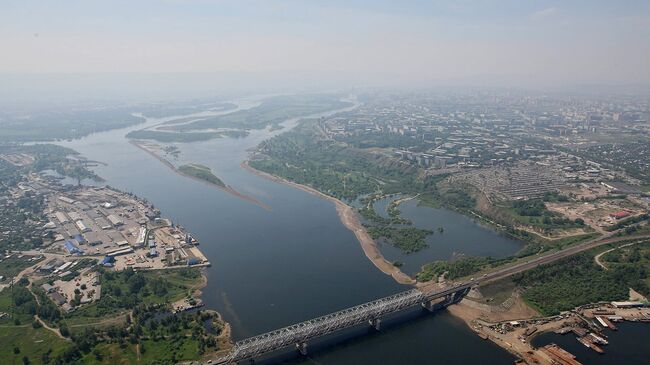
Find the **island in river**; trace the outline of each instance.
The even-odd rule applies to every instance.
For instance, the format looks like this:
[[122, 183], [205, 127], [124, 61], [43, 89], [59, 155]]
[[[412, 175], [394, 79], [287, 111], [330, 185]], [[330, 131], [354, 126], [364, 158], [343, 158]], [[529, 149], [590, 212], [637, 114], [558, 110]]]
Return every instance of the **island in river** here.
[[220, 187], [226, 187], [223, 181], [213, 174], [210, 168], [201, 164], [193, 163], [178, 166], [178, 171], [186, 175], [202, 180]]
[[[271, 215], [247, 209], [246, 204], [236, 205], [219, 196], [219, 191], [210, 192], [207, 185], [203, 187], [165, 175], [164, 171], [151, 166], [141, 172], [136, 166], [144, 166], [152, 161], [140, 156], [129, 156], [128, 164], [113, 159], [118, 166], [128, 166], [139, 172], [130, 173], [127, 180], [123, 180], [116, 168], [109, 168], [113, 173], [109, 183], [125, 185], [131, 190], [145, 192], [159, 204], [180, 217], [182, 221], [193, 225], [192, 231], [202, 232], [201, 237], [228, 237], [216, 241], [211, 260], [220, 263], [212, 268], [218, 277], [238, 277], [235, 283], [225, 283], [221, 280], [210, 280], [213, 286], [207, 294], [233, 326], [233, 338], [242, 338], [379, 297], [404, 288], [395, 287], [366, 271], [363, 262], [354, 259], [356, 252], [348, 250], [351, 244], [345, 236], [331, 236], [336, 232], [336, 225], [324, 225], [326, 216], [319, 214], [328, 208], [305, 197], [296, 197], [299, 193], [290, 193], [275, 184], [264, 184], [236, 169], [245, 150], [252, 147], [250, 141], [262, 141], [261, 133], [253, 131], [245, 141], [231, 141], [227, 139], [197, 143], [181, 147], [188, 163], [196, 161], [212, 168], [225, 181], [272, 204], [276, 213]], [[445, 222], [444, 233], [436, 232], [429, 237], [440, 241], [420, 251], [406, 255], [403, 260], [408, 261], [402, 268], [408, 268], [411, 259], [434, 252], [443, 242], [445, 247], [460, 247], [442, 241], [447, 238], [454, 238], [454, 228]], [[486, 302], [498, 313], [501, 304], [513, 302], [507, 294], [503, 300], [497, 295], [484, 294]], [[346, 202], [351, 214], [356, 215], [353, 202], [338, 194], [336, 185], [317, 189]], [[348, 174], [347, 187], [354, 188], [367, 181], [376, 181], [353, 171]], [[227, 214], [214, 213], [215, 202], [228, 204]], [[264, 296], [264, 301], [250, 303], [251, 291]], [[390, 245], [381, 243], [376, 246], [379, 253], [390, 252]], [[183, 192], [181, 204], [176, 197], [168, 194], [170, 190]], [[448, 198], [460, 203], [464, 197], [456, 192]], [[292, 263], [291, 270], [277, 266], [279, 261]], [[248, 227], [270, 227], [274, 230], [263, 229], [263, 233]], [[318, 224], [313, 226], [308, 217], [318, 217]], [[432, 259], [449, 259], [448, 255], [442, 253]], [[412, 206], [399, 205], [406, 215]], [[354, 347], [353, 352], [366, 353], [365, 348]], [[430, 326], [444, 327], [443, 323], [435, 321]], [[472, 221], [463, 222], [465, 232]], [[392, 260], [383, 260], [389, 269]], [[314, 237], [315, 231], [327, 239]], [[295, 275], [295, 271], [314, 275]], [[394, 340], [383, 345], [395, 346]], [[314, 303], [308, 298], [318, 298], [318, 303]], [[301, 293], [301, 298], [295, 298], [296, 291]], [[150, 187], [160, 183], [160, 189]], [[346, 363], [340, 357], [336, 363]], [[412, 347], [411, 343], [399, 351]], [[312, 143], [309, 148], [320, 148]], [[467, 338], [462, 344], [472, 343]], [[316, 230], [325, 226], [325, 232]], [[236, 222], [246, 222], [246, 227]], [[291, 304], [284, 299], [291, 297]], [[405, 333], [411, 340], [412, 333]], [[319, 161], [306, 159], [309, 163]], [[154, 171], [155, 178], [149, 176]], [[328, 171], [325, 164], [323, 171]], [[344, 156], [341, 161], [347, 162]], [[312, 255], [318, 258], [315, 262]]]

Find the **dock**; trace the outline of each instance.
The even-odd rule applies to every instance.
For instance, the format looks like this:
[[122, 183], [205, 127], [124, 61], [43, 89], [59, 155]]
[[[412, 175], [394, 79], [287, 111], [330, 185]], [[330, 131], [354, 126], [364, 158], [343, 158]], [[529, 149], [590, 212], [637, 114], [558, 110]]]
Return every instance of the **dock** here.
[[583, 365], [578, 360], [577, 362], [575, 355], [574, 355], [563, 349], [555, 344], [550, 344], [541, 348], [541, 350], [557, 364], [566, 365]]

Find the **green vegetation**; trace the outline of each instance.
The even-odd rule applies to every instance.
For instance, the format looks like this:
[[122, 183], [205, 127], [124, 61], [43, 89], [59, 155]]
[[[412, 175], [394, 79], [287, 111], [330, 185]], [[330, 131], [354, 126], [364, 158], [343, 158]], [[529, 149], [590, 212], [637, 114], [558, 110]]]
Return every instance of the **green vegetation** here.
[[351, 201], [361, 196], [380, 192], [384, 194], [401, 193], [435, 192], [435, 183], [441, 178], [431, 177], [421, 177], [417, 168], [399, 163], [385, 156], [370, 153], [330, 140], [322, 139], [318, 131], [318, 122], [314, 120], [306, 120], [290, 131], [279, 135], [260, 144], [259, 151], [266, 156], [251, 161], [250, 165], [255, 168], [298, 183], [308, 185], [331, 196]]
[[[63, 354], [68, 346], [68, 342], [60, 338], [52, 332], [43, 328], [33, 328], [29, 323], [17, 326], [5, 325], [0, 326], [0, 353], [0, 358], [6, 364], [23, 364], [26, 357], [31, 364], [35, 364], [54, 363], [49, 361], [49, 359], [53, 360]], [[42, 360], [48, 359], [47, 363]]]
[[570, 201], [569, 197], [568, 197], [557, 192], [546, 192], [542, 198], [543, 202], [568, 202]]
[[429, 281], [438, 277], [444, 273], [446, 278], [452, 280], [474, 274], [484, 269], [498, 266], [513, 260], [513, 258], [497, 259], [489, 257], [463, 257], [454, 261], [437, 261], [423, 265], [420, 271], [416, 276], [417, 280], [423, 282]]
[[18, 115], [4, 114], [0, 116], [1, 123], [0, 128], [0, 142], [49, 141], [54, 140], [79, 138], [92, 133], [125, 127], [141, 123], [145, 119], [131, 115], [132, 110], [125, 108], [119, 107], [115, 108], [97, 108], [90, 110], [77, 110], [73, 109], [47, 110], [40, 112], [33, 112], [28, 118]]
[[3, 204], [0, 204], [0, 250], [26, 250], [40, 247], [43, 243], [42, 232], [43, 232], [42, 225], [37, 223], [44, 221], [43, 209], [44, 205], [43, 199], [35, 194], [31, 193], [26, 193], [15, 201], [7, 201]]
[[601, 259], [605, 266], [613, 270], [617, 270], [629, 274], [630, 286], [645, 296], [650, 296], [650, 240], [627, 247], [623, 247], [604, 254]]
[[71, 149], [56, 145], [48, 144], [18, 145], [12, 144], [0, 144], [0, 154], [26, 154], [33, 157], [34, 163], [24, 166], [14, 166], [0, 158], [0, 180], [4, 184], [11, 185], [23, 179], [24, 175], [29, 172], [40, 172], [46, 170], [53, 170], [61, 175], [71, 177], [71, 178], [102, 180], [95, 174], [86, 168], [84, 159], [80, 158], [78, 152]]
[[509, 278], [506, 278], [480, 286], [479, 290], [483, 297], [479, 299], [473, 299], [479, 301], [493, 305], [499, 305], [503, 303], [511, 297], [513, 293], [517, 288], [516, 284]]
[[358, 210], [363, 217], [369, 221], [376, 224], [385, 226], [393, 224], [406, 225], [411, 225], [412, 222], [399, 216], [401, 213], [394, 200], [387, 206], [387, 212], [390, 218], [386, 218], [378, 214], [374, 206], [374, 202], [381, 197], [374, 195], [361, 199], [361, 201], [364, 205], [364, 207]]
[[514, 220], [522, 224], [538, 227], [546, 234], [558, 229], [577, 228], [581, 228], [585, 227], [584, 221], [580, 219], [572, 220], [566, 218], [556, 213], [549, 211], [546, 207], [542, 199], [530, 199], [526, 200], [513, 201], [510, 207], [505, 209]]
[[425, 236], [434, 232], [415, 228], [391, 227], [391, 225], [406, 225], [412, 223], [399, 216], [400, 212], [396, 204], [390, 204], [387, 209], [389, 218], [382, 217], [373, 209], [374, 201], [387, 194], [422, 194], [437, 205], [452, 205], [461, 208], [471, 208], [476, 202], [465, 191], [453, 189], [440, 195], [435, 185], [446, 176], [422, 176], [417, 167], [403, 164], [390, 158], [351, 147], [345, 144], [322, 138], [319, 131], [318, 121], [306, 120], [292, 130], [262, 143], [259, 150], [265, 156], [249, 162], [252, 167], [298, 183], [308, 185], [331, 196], [351, 201], [363, 196], [362, 202], [364, 206], [359, 212], [369, 223], [368, 231], [373, 238], [383, 238], [408, 254], [426, 248]]
[[530, 305], [538, 310], [544, 315], [549, 315], [572, 309], [580, 305], [602, 301], [622, 300], [628, 297], [628, 288], [639, 280], [644, 275], [643, 270], [636, 268], [630, 270], [622, 269], [603, 270], [594, 262], [593, 253], [583, 253], [515, 275], [512, 280], [524, 289], [524, 298]]
[[212, 173], [210, 168], [206, 166], [198, 164], [189, 164], [187, 165], [182, 165], [177, 169], [182, 173], [221, 187], [225, 187], [225, 183]]
[[[105, 364], [122, 363], [147, 364], [172, 364], [182, 361], [198, 360], [202, 354], [216, 349], [225, 344], [216, 338], [223, 329], [223, 324], [215, 313], [199, 311], [194, 313], [172, 314], [168, 303], [189, 296], [201, 274], [198, 270], [189, 268], [172, 271], [136, 273], [130, 270], [118, 273], [110, 272], [100, 269], [102, 284], [102, 298], [99, 303], [77, 309], [64, 317], [42, 290], [28, 287], [29, 282], [25, 279], [14, 285], [13, 290], [6, 289], [0, 292], [0, 312], [10, 313], [10, 317], [0, 318], [0, 341], [5, 345], [0, 351], [0, 359], [21, 361], [26, 355], [31, 363], [58, 364]], [[61, 339], [32, 318], [36, 314], [54, 327], [58, 327], [60, 334], [70, 338], [69, 342]], [[127, 308], [131, 315], [123, 316]]]
[[223, 115], [180, 125], [175, 125], [165, 128], [171, 130], [182, 131], [217, 128], [258, 129], [262, 129], [269, 125], [275, 127], [280, 123], [288, 119], [344, 108], [352, 104], [340, 101], [338, 95], [320, 94], [303, 95], [278, 96], [266, 99], [258, 106], [250, 109], [246, 109]]
[[120, 313], [125, 310], [134, 308], [141, 303], [148, 304], [160, 304], [175, 301], [189, 295], [192, 287], [196, 284], [198, 272], [187, 269], [158, 271], [136, 272], [130, 269], [119, 272], [108, 271], [98, 267], [102, 289], [101, 299], [97, 302], [80, 308], [69, 316], [74, 317], [100, 317], [110, 314]]
[[0, 260], [0, 276], [4, 276], [5, 280], [14, 276], [24, 269], [31, 266], [35, 264], [43, 258], [36, 260], [32, 260], [37, 256], [28, 256], [26, 255], [19, 259], [20, 254], [12, 254], [11, 257]]
[[379, 227], [373, 226], [368, 226], [367, 230], [370, 236], [374, 239], [384, 238], [393, 245], [401, 249], [403, 252], [408, 253], [416, 252], [428, 246], [425, 240], [427, 235], [434, 233], [430, 230], [415, 228], [414, 227], [400, 228], [383, 226]]
[[[23, 278], [11, 287], [3, 290], [0, 294], [0, 312], [10, 313], [11, 317], [6, 319], [12, 321], [16, 320], [20, 323], [25, 324], [29, 324], [34, 315], [38, 315], [44, 320], [54, 323], [60, 320], [61, 314], [56, 306], [42, 291], [31, 289], [28, 287], [29, 283], [27, 279]], [[35, 300], [38, 296], [38, 302]]]
[[[103, 328], [95, 328], [89, 327], [72, 335], [73, 345], [73, 360], [85, 364], [109, 364], [127, 362], [131, 364], [174, 364], [181, 361], [197, 360], [208, 351], [216, 351], [220, 345], [216, 338], [223, 328], [223, 324], [213, 312], [198, 311], [193, 313], [175, 314], [170, 313], [168, 306], [152, 305], [140, 305], [134, 308], [131, 316], [125, 325], [116, 325]], [[209, 331], [205, 328], [204, 322], [210, 322], [213, 330]]]
[[650, 215], [648, 214], [642, 214], [637, 216], [624, 219], [611, 226], [607, 227], [606, 230], [611, 232], [623, 228], [628, 227], [632, 225], [649, 219]]
[[641, 180], [644, 185], [650, 183], [650, 163], [647, 157], [650, 153], [650, 144], [642, 138], [643, 134], [635, 134], [635, 140], [629, 141], [623, 141], [618, 137], [615, 143], [610, 143], [591, 145], [585, 149], [571, 152], [589, 160], [598, 162], [617, 169], [622, 168], [630, 175]]

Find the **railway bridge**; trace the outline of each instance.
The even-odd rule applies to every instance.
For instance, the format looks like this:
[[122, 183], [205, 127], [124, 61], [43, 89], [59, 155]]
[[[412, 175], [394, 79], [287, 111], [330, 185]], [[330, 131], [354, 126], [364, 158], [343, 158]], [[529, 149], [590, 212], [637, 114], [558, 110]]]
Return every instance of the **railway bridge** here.
[[465, 296], [474, 283], [463, 283], [427, 293], [414, 289], [402, 292], [306, 321], [275, 330], [236, 342], [231, 352], [225, 356], [217, 359], [212, 363], [219, 364], [229, 364], [244, 360], [251, 359], [264, 354], [290, 346], [295, 346], [304, 356], [307, 352], [307, 342], [312, 339], [333, 333], [343, 329], [367, 323], [379, 331], [382, 317], [409, 308], [419, 305], [431, 311], [437, 310], [458, 302]]
[[535, 257], [523, 262], [519, 262], [484, 275], [476, 279], [452, 285], [445, 288], [428, 291], [413, 289], [399, 293], [306, 321], [236, 342], [231, 352], [227, 355], [215, 360], [214, 364], [228, 364], [248, 359], [293, 345], [304, 355], [307, 351], [307, 342], [312, 339], [367, 322], [376, 329], [380, 328], [382, 317], [420, 304], [431, 312], [459, 302], [469, 291], [473, 286], [502, 279], [527, 270], [546, 264], [607, 244], [628, 240], [650, 239], [650, 235], [641, 235], [633, 237], [611, 237], [616, 232], [612, 232], [605, 236], [601, 237], [557, 251]]

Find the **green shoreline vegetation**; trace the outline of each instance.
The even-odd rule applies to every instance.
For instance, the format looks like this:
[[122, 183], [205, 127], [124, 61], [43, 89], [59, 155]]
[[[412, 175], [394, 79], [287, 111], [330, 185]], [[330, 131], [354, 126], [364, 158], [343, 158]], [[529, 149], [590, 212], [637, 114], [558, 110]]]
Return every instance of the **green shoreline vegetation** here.
[[646, 283], [650, 267], [641, 265], [633, 265], [621, 267], [616, 266], [609, 270], [599, 267], [594, 261], [594, 252], [588, 252], [566, 258], [552, 264], [543, 265], [537, 268], [515, 275], [512, 279], [516, 284], [524, 289], [523, 296], [527, 303], [544, 315], [549, 315], [572, 309], [580, 305], [603, 301], [624, 300], [628, 298], [628, 288], [632, 287], [646, 295], [650, 294]]
[[0, 142], [19, 142], [67, 140], [83, 137], [93, 133], [132, 126], [144, 122], [143, 118], [132, 115], [133, 109], [124, 107], [105, 108], [88, 110], [47, 110], [35, 112], [26, 119], [8, 114], [0, 114], [0, 121], [5, 117], [0, 128]]
[[[387, 208], [388, 218], [378, 214], [374, 207], [376, 200], [395, 194], [412, 195], [418, 194], [419, 203], [436, 208], [450, 209], [479, 220], [512, 237], [528, 244], [514, 255], [499, 259], [487, 257], [465, 257], [452, 261], [436, 261], [424, 265], [416, 277], [421, 283], [432, 280], [443, 274], [451, 280], [467, 277], [550, 249], [561, 249], [601, 236], [579, 219], [569, 220], [546, 208], [545, 202], [566, 202], [571, 198], [550, 192], [541, 198], [487, 205], [478, 191], [464, 184], [451, 185], [446, 181], [447, 175], [427, 176], [411, 165], [400, 164], [386, 157], [338, 140], [323, 138], [318, 120], [305, 120], [292, 130], [264, 142], [259, 147], [257, 156], [250, 163], [252, 167], [297, 183], [308, 185], [324, 193], [349, 202], [358, 201], [362, 207], [357, 210], [366, 221], [364, 225], [373, 239], [382, 239], [408, 253], [426, 248], [426, 236], [434, 232], [404, 226], [411, 223], [400, 216], [398, 205], [390, 203]], [[523, 288], [525, 301], [542, 313], [554, 313], [594, 301], [626, 298], [629, 285], [647, 293], [647, 269], [638, 267], [605, 271], [593, 266], [593, 257], [580, 256], [562, 261], [557, 265], [545, 266], [517, 276], [513, 285]], [[534, 227], [544, 233], [581, 228], [585, 233], [551, 239], [517, 228], [517, 224]], [[575, 286], [578, 294], [569, 300], [563, 299], [561, 294]], [[589, 289], [589, 276], [605, 288]], [[636, 223], [636, 219], [620, 224], [621, 228]], [[618, 289], [609, 289], [608, 285], [618, 285]], [[394, 266], [401, 266], [402, 262], [394, 262]]]
[[269, 125], [273, 128], [277, 128], [280, 123], [289, 119], [332, 110], [339, 109], [352, 105], [351, 103], [340, 101], [339, 95], [331, 94], [308, 94], [306, 95], [293, 95], [277, 96], [266, 99], [258, 106], [214, 117], [199, 120], [185, 124], [168, 126], [166, 129], [180, 131], [216, 128], [262, 129]]
[[383, 218], [374, 211], [373, 202], [380, 196], [393, 193], [416, 193], [423, 190], [435, 195], [435, 183], [440, 178], [424, 177], [419, 176], [417, 169], [403, 166], [333, 141], [318, 139], [317, 120], [304, 120], [295, 128], [262, 143], [259, 150], [265, 157], [251, 160], [250, 165], [254, 168], [302, 184], [307, 185], [338, 199], [352, 201], [363, 195], [373, 196], [362, 200], [365, 207], [358, 211], [366, 219], [369, 233], [374, 238], [384, 238], [390, 243], [408, 253], [417, 251], [426, 247], [425, 236], [434, 232], [410, 227], [392, 227], [391, 225], [407, 225], [411, 223], [400, 217], [396, 206], [390, 207], [388, 213], [391, 218]]
[[385, 226], [366, 226], [369, 235], [374, 239], [385, 239], [390, 243], [401, 250], [406, 254], [416, 252], [428, 247], [425, 239], [427, 235], [433, 234], [433, 231], [411, 227], [404, 228], [400, 228]]
[[179, 166], [177, 170], [182, 173], [198, 179], [220, 187], [226, 187], [225, 183], [215, 175], [214, 175], [209, 167], [199, 164], [193, 163]]
[[[64, 314], [50, 299], [40, 287], [44, 282], [30, 283], [25, 277], [15, 284], [12, 290], [0, 291], [0, 311], [12, 314], [0, 320], [0, 338], [5, 345], [0, 351], [0, 357], [28, 363], [61, 364], [65, 363], [88, 364], [122, 363], [145, 364], [153, 363], [170, 364], [180, 361], [199, 360], [204, 353], [214, 351], [226, 345], [218, 336], [224, 330], [224, 324], [215, 312], [201, 311], [173, 315], [170, 303], [185, 298], [192, 302], [193, 294], [201, 277], [200, 270], [191, 268], [163, 271], [136, 272], [130, 269], [120, 272], [107, 271], [98, 266], [97, 271], [100, 275], [102, 295], [99, 301]], [[43, 327], [41, 323], [34, 319], [35, 314], [49, 326], [56, 329], [58, 335]], [[209, 321], [214, 331], [208, 331], [204, 326]]]

